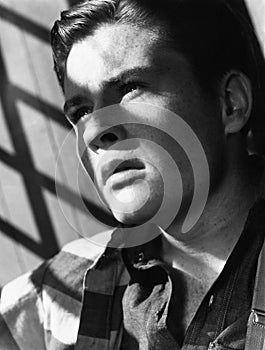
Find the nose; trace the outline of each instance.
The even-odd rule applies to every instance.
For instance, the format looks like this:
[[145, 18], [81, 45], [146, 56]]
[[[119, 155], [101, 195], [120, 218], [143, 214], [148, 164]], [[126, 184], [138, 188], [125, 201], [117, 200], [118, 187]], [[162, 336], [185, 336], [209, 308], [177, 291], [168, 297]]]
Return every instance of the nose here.
[[86, 146], [90, 148], [92, 151], [96, 151], [100, 149], [105, 150], [109, 148], [118, 142], [122, 141], [128, 137], [127, 133], [127, 129], [124, 124], [123, 113], [124, 113], [120, 108], [120, 98], [116, 92], [110, 91], [109, 90], [103, 95], [97, 95], [94, 99], [94, 111], [90, 117], [85, 124], [85, 131], [83, 128], [83, 136]]
[[100, 132], [90, 141], [89, 146], [92, 150], [96, 151], [100, 149], [101, 149], [105, 150], [126, 138], [126, 131], [123, 125], [117, 125], [109, 128], [101, 132]]

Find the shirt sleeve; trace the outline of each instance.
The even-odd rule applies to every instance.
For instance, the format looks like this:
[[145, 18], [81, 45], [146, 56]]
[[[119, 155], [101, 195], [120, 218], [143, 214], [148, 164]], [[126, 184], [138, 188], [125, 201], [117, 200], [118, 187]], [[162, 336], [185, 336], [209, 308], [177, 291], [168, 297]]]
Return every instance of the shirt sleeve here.
[[44, 330], [43, 325], [43, 307], [41, 297], [41, 281], [42, 281], [45, 268], [45, 263], [38, 268], [38, 269], [31, 273], [26, 274], [16, 279], [5, 286], [2, 290], [0, 302], [0, 350], [45, 350]]

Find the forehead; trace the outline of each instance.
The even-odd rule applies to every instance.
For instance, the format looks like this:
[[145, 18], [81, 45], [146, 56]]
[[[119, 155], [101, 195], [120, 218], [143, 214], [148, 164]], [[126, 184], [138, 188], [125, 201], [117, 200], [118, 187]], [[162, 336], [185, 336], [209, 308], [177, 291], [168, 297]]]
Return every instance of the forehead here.
[[66, 65], [66, 75], [68, 79], [82, 83], [82, 80], [87, 78], [91, 81], [101, 80], [103, 76], [106, 80], [110, 77], [119, 73], [125, 69], [140, 65], [148, 65], [152, 56], [151, 52], [158, 45], [159, 39], [159, 35], [154, 31], [145, 29], [141, 29], [128, 25], [108, 24], [100, 27], [91, 35], [80, 41], [74, 44], [69, 54]]
[[184, 61], [184, 57], [175, 50], [166, 48], [161, 39], [157, 28], [150, 29], [140, 28], [126, 24], [107, 24], [99, 27], [93, 34], [74, 44], [70, 52], [66, 63], [65, 86], [65, 92], [71, 86], [90, 87], [91, 88], [99, 86], [103, 81], [107, 81], [120, 74], [124, 71], [140, 67], [152, 67], [161, 70], [169, 70], [177, 66], [178, 61]]

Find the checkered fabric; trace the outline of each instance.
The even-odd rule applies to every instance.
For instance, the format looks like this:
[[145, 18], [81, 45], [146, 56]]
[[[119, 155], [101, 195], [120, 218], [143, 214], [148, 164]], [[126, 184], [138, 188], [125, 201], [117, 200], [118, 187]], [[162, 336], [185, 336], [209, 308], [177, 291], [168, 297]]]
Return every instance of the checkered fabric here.
[[[92, 350], [119, 349], [121, 341], [122, 319], [121, 301], [124, 290], [129, 280], [129, 276], [122, 263], [119, 250], [107, 248], [104, 255], [104, 249], [95, 245], [84, 239], [80, 239], [66, 246], [56, 257], [42, 265], [33, 272], [25, 275], [15, 280], [4, 287], [2, 291], [0, 309], [1, 314], [0, 321], [0, 350], [70, 350], [74, 349], [79, 350], [88, 349]], [[89, 285], [86, 283], [89, 278]]]
[[[148, 249], [152, 255], [154, 251], [149, 242], [146, 247], [140, 246], [126, 252], [127, 260], [122, 258], [120, 249], [98, 247], [83, 238], [69, 244], [55, 257], [42, 265], [32, 273], [27, 274], [6, 285], [2, 291], [0, 307], [0, 350], [117, 350], [140, 349], [129, 342], [123, 338], [123, 315], [137, 321], [125, 323], [125, 329], [133, 335], [136, 328], [137, 340], [149, 334], [143, 316], [148, 314], [144, 311], [139, 312], [135, 302], [141, 296], [143, 303], [152, 304], [152, 293], [142, 293], [144, 285], [138, 278], [139, 271], [133, 272], [132, 267], [136, 268], [139, 263], [133, 264], [134, 258], [148, 257]], [[181, 350], [205, 350], [209, 349], [228, 350], [232, 349], [243, 350], [244, 346], [247, 324], [250, 312], [257, 261], [260, 249], [263, 243], [265, 234], [265, 200], [261, 200], [251, 210], [243, 232], [235, 250], [229, 258], [224, 269], [199, 308], [186, 333]], [[162, 349], [156, 346], [156, 334], [152, 334], [152, 341], [139, 350]], [[151, 260], [146, 261], [142, 260], [140, 264], [146, 263], [146, 278], [152, 280]], [[168, 322], [174, 324], [175, 314], [168, 317]], [[165, 341], [162, 348], [169, 348], [169, 343]], [[131, 293], [136, 287], [139, 293]]]

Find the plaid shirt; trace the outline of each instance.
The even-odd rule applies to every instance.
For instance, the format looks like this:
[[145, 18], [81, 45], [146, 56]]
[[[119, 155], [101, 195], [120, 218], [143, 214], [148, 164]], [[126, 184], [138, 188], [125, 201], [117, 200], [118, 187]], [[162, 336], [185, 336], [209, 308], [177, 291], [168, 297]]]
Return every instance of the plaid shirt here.
[[[82, 239], [69, 244], [55, 257], [34, 271], [15, 280], [3, 288], [1, 299], [0, 334], [0, 350], [7, 350], [105, 350], [128, 349], [122, 339], [123, 333], [123, 317], [122, 300], [126, 295], [131, 277], [124, 263], [119, 249], [101, 248], [84, 239]], [[255, 205], [250, 214], [244, 231], [233, 253], [230, 257], [222, 273], [205, 298], [188, 329], [181, 350], [200, 350], [213, 349], [224, 350], [244, 348], [245, 336], [250, 310], [255, 272], [259, 253], [264, 238], [265, 203], [262, 201]], [[149, 244], [135, 249], [136, 256], [145, 252]], [[163, 349], [151, 344], [140, 350], [155, 349]], [[130, 310], [137, 319], [137, 310]], [[177, 345], [168, 349], [179, 349]], [[151, 273], [153, 264], [149, 264]], [[142, 316], [138, 314], [140, 323]], [[146, 331], [143, 327], [140, 333]]]

